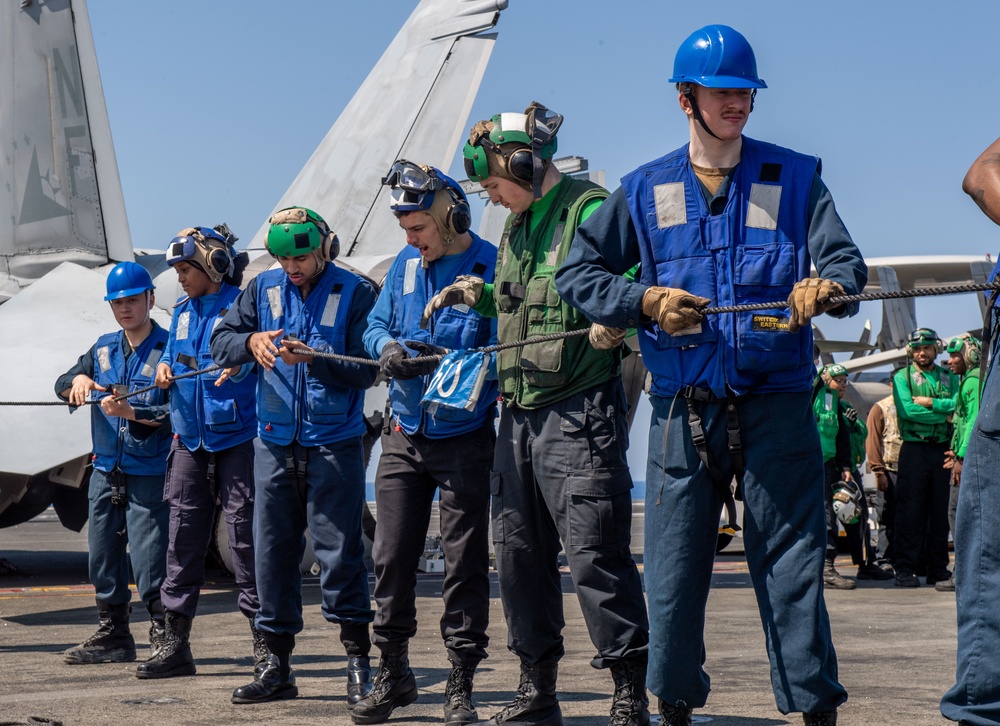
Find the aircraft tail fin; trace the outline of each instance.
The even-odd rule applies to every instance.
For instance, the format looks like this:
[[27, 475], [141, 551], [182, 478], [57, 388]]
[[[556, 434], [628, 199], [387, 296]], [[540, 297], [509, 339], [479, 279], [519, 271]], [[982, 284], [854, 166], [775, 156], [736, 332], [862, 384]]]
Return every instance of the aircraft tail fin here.
[[0, 3], [0, 66], [9, 70], [0, 76], [0, 142], [0, 176], [5, 180], [0, 189], [0, 303], [65, 261], [90, 267], [133, 257], [125, 209], [85, 0], [31, 0]]
[[[388, 201], [386, 188], [373, 195], [392, 162], [401, 157], [447, 170], [463, 137], [469, 113], [497, 36], [491, 32], [508, 0], [422, 0], [274, 209], [296, 204], [309, 206], [321, 214], [340, 237], [343, 255], [370, 256], [398, 253], [400, 236], [396, 220], [382, 209], [372, 214]], [[249, 248], [262, 249], [267, 227], [265, 222], [255, 236]], [[387, 110], [386, 99], [392, 99], [391, 111]]]

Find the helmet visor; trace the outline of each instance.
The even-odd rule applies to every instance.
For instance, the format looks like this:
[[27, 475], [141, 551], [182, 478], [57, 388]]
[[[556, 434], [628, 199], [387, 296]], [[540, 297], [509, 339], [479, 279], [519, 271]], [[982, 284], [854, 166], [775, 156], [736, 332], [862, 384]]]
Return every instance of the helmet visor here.
[[426, 211], [433, 205], [434, 193], [420, 192], [413, 191], [400, 187], [392, 187], [390, 195], [390, 205], [393, 212], [401, 212]]

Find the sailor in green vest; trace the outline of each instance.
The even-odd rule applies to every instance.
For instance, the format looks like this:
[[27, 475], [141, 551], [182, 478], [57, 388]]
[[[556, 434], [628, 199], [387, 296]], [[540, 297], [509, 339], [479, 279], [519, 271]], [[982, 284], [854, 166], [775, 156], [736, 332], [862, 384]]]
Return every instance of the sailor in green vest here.
[[[951, 339], [947, 347], [949, 357], [947, 365], [953, 374], [960, 376], [960, 385], [952, 418], [953, 432], [950, 449], [945, 455], [945, 468], [951, 470], [951, 484], [948, 513], [949, 524], [953, 538], [955, 531], [955, 520], [963, 462], [971, 433], [979, 410], [980, 396], [980, 376], [981, 344], [979, 340], [968, 334]], [[954, 574], [946, 580], [937, 582], [934, 588], [939, 591], [953, 592], [955, 588]]]
[[[875, 564], [875, 554], [869, 546], [868, 509], [859, 481], [858, 470], [865, 457], [865, 442], [868, 434], [867, 427], [852, 404], [844, 399], [848, 385], [847, 369], [839, 363], [822, 367], [814, 387], [813, 408], [819, 431], [824, 460], [828, 540], [824, 570], [824, 582], [827, 587], [838, 589], [854, 589], [857, 583], [840, 575], [834, 567], [839, 532], [838, 520], [843, 524], [853, 561], [858, 567], [858, 579], [877, 580], [891, 579], [892, 575]], [[840, 516], [844, 510], [838, 509], [838, 503], [849, 504], [853, 512], [847, 516]]]
[[[645, 686], [649, 626], [641, 583], [630, 549], [632, 482], [627, 464], [627, 405], [620, 377], [621, 347], [598, 349], [583, 335], [507, 349], [497, 353], [497, 369], [503, 402], [491, 481], [493, 533], [502, 602], [509, 630], [509, 647], [521, 660], [521, 679], [515, 699], [494, 716], [494, 724], [562, 724], [556, 689], [557, 664], [564, 653], [562, 597], [558, 557], [564, 548], [589, 633], [597, 652], [592, 665], [612, 670], [615, 686], [613, 722], [635, 726], [650, 722]], [[472, 276], [460, 277], [427, 303], [424, 325], [444, 306], [467, 305], [484, 315], [497, 318], [500, 344], [546, 334], [586, 329], [591, 322], [559, 297], [553, 277], [569, 250], [576, 228], [608, 196], [605, 188], [561, 174], [552, 162], [562, 117], [534, 102], [522, 113], [503, 113], [475, 124], [464, 150], [466, 173], [511, 213], [501, 240], [494, 285]]]
[[950, 448], [952, 433], [949, 419], [955, 408], [960, 378], [934, 362], [944, 345], [934, 330], [920, 327], [909, 335], [907, 346], [908, 364], [893, 376], [893, 390], [902, 445], [900, 450], [896, 496], [894, 562], [897, 587], [918, 587], [917, 567], [926, 551], [927, 585], [950, 579], [948, 547], [948, 507], [951, 473], [944, 468], [946, 451]]

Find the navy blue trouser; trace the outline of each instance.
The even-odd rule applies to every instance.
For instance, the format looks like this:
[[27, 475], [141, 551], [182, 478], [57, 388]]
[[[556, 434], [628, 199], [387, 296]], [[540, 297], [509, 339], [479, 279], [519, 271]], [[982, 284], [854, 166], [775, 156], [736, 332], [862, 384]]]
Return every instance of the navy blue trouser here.
[[452, 662], [473, 667], [487, 657], [489, 610], [489, 475], [496, 437], [493, 416], [481, 429], [450, 438], [433, 439], [392, 429], [381, 437], [382, 448], [375, 483], [378, 522], [374, 544], [376, 613], [373, 626], [373, 642], [384, 651], [405, 644], [416, 632], [416, 571], [424, 548], [435, 491], [440, 491], [439, 502], [441, 546], [445, 562], [445, 576], [442, 589], [444, 609], [440, 622], [441, 635]]
[[620, 661], [646, 659], [649, 627], [641, 582], [631, 552], [632, 481], [625, 461], [628, 442], [625, 396], [618, 377], [535, 411], [506, 406], [501, 414], [491, 486], [493, 534], [502, 603], [507, 621], [509, 649], [529, 664], [557, 662], [564, 653], [562, 591], [558, 557], [562, 543], [588, 631], [597, 653], [591, 664], [602, 669]]
[[[831, 711], [845, 701], [848, 695], [840, 683], [823, 590], [822, 570], [827, 539], [822, 454], [808, 392], [753, 394], [738, 398], [737, 407], [745, 468], [742, 483], [744, 510], [744, 547], [764, 631], [776, 704], [781, 713]], [[651, 692], [670, 705], [694, 709], [706, 705], [711, 681], [705, 669], [704, 627], [723, 500], [692, 442], [685, 400], [653, 396], [646, 487], [644, 562], [651, 628], [647, 686]], [[735, 474], [728, 448], [725, 403], [699, 403], [710, 460], [725, 475]]]
[[985, 381], [979, 413], [966, 451], [959, 490], [955, 537], [955, 569], [957, 621], [958, 625], [956, 683], [942, 698], [940, 708], [942, 715], [954, 721], [962, 720], [975, 726], [991, 726], [1000, 723], [1000, 662], [996, 656], [1000, 651], [1000, 609], [996, 606], [1000, 590], [1000, 460], [1000, 378], [992, 370]]
[[131, 600], [129, 569], [130, 559], [140, 599], [148, 609], [160, 599], [160, 589], [165, 573], [165, 558], [168, 541], [168, 526], [169, 506], [163, 499], [163, 475], [143, 476], [125, 474], [127, 503], [124, 507], [112, 503], [111, 487], [104, 472], [94, 469], [89, 482], [89, 521], [88, 538], [90, 579], [95, 586], [97, 603], [108, 605], [123, 605]]
[[205, 560], [213, 534], [217, 495], [226, 528], [236, 584], [239, 589], [238, 605], [241, 612], [252, 619], [259, 608], [254, 569], [253, 525], [253, 467], [254, 453], [252, 439], [214, 453], [214, 482], [209, 481], [209, 453], [200, 448], [191, 452], [175, 437], [169, 453], [164, 495], [170, 506], [170, 519], [166, 577], [161, 587], [161, 596], [164, 608], [191, 617], [195, 617], [200, 593], [205, 577]]
[[[362, 534], [362, 513], [365, 497], [363, 452], [361, 438], [355, 437], [327, 445], [304, 447], [296, 443], [287, 446], [255, 439], [255, 483], [254, 530], [257, 582], [260, 604], [256, 625], [264, 633], [295, 636], [303, 628], [300, 565], [305, 548], [305, 533], [307, 526], [320, 570], [322, 613], [329, 622], [371, 623], [372, 617]], [[306, 468], [304, 481], [288, 468], [288, 455], [305, 461]]]

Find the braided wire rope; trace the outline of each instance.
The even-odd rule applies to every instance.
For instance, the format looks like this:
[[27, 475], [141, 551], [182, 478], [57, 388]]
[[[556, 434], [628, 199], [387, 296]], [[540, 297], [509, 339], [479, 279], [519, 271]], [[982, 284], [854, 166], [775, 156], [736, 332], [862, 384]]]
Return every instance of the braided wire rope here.
[[[826, 302], [834, 307], [849, 303], [957, 294], [961, 293], [1000, 290], [1000, 280], [990, 283], [973, 283], [907, 290], [885, 291], [830, 297]], [[489, 353], [539, 343], [580, 336], [589, 333], [590, 327], [577, 330], [546, 334], [471, 350], [470, 352]], [[740, 305], [709, 307], [701, 309], [702, 314], [707, 315], [733, 313], [786, 308], [787, 300], [767, 303], [752, 303]], [[295, 351], [301, 355], [371, 366], [378, 366], [377, 360], [308, 349]], [[69, 402], [61, 401], [19, 402], [15, 401], [0, 401], [0, 406], [71, 406]], [[206, 368], [171, 377], [174, 381], [219, 370], [222, 366], [214, 365]], [[124, 394], [115, 396], [111, 399], [116, 402], [153, 390], [156, 386], [152, 385]], [[413, 357], [413, 361], [440, 360], [445, 356], [437, 355]], [[86, 405], [98, 404], [99, 400], [85, 402]]]

